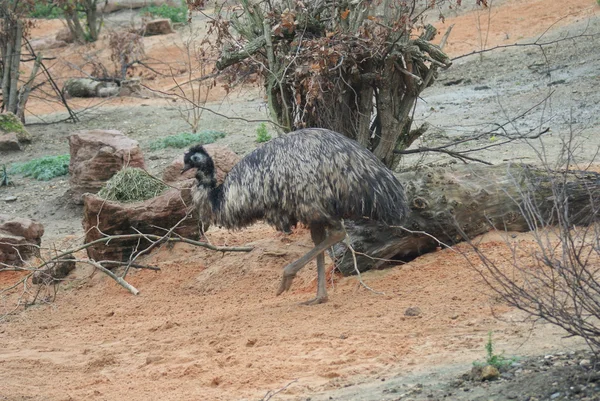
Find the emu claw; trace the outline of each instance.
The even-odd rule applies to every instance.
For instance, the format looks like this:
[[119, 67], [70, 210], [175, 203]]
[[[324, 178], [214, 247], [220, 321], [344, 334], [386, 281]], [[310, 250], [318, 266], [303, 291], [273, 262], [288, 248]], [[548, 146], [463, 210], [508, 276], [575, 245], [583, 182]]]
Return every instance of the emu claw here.
[[284, 273], [281, 281], [280, 286], [276, 294], [277, 296], [290, 289], [293, 281], [295, 277], [295, 273], [294, 275], [287, 275]]
[[300, 305], [304, 305], [309, 306], [316, 305], [320, 304], [325, 303], [328, 301], [328, 297], [326, 296], [317, 296], [316, 298], [303, 302], [300, 303]]

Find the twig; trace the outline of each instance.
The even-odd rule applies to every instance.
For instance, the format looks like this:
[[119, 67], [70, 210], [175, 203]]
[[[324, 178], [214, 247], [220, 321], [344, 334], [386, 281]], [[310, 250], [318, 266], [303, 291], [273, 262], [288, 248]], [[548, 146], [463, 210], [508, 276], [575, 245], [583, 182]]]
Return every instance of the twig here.
[[346, 231], [343, 221], [342, 222], [342, 226], [346, 234], [343, 242], [350, 251], [353, 259], [354, 268], [357, 274], [360, 283], [363, 287], [372, 292], [379, 295], [385, 295], [384, 293], [375, 290], [370, 287], [362, 280], [362, 276], [358, 268], [356, 256], [354, 249], [352, 246], [350, 238]]

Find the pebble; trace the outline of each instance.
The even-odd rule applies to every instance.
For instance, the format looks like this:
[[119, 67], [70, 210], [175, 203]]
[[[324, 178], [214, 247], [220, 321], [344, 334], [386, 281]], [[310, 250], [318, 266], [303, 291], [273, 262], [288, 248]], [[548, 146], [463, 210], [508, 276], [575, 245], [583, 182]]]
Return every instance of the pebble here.
[[420, 308], [416, 307], [410, 307], [406, 309], [404, 313], [405, 316], [420, 316], [422, 312], [421, 312]]
[[18, 198], [15, 196], [8, 196], [4, 198], [3, 197], [3, 201], [8, 202], [13, 202], [17, 200]]
[[481, 380], [484, 381], [493, 380], [499, 377], [500, 374], [497, 368], [493, 366], [489, 365], [487, 365], [482, 369], [481, 376]]
[[591, 361], [588, 359], [582, 359], [579, 363], [580, 366], [583, 367], [589, 367], [591, 365]]
[[559, 392], [553, 394], [549, 397], [552, 399], [555, 399], [559, 397], [560, 397], [561, 393]]

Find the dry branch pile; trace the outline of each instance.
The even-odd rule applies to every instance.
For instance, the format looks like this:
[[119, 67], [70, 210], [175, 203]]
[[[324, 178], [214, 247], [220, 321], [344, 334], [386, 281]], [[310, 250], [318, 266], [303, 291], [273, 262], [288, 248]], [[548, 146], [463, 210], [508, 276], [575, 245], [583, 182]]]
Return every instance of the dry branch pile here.
[[434, 6], [428, 1], [311, 1], [276, 1], [254, 2], [243, 0], [240, 5], [224, 11], [212, 21], [212, 29], [218, 33], [216, 45], [222, 52], [217, 64], [218, 69], [228, 69], [231, 84], [258, 71], [264, 79], [271, 115], [286, 132], [305, 127], [325, 127], [353, 138], [372, 151], [389, 166], [394, 165], [394, 150], [407, 148], [421, 133], [410, 133], [411, 112], [420, 93], [434, 81], [437, 68], [450, 66], [450, 60], [439, 47], [431, 43], [437, 32], [431, 25], [424, 26], [422, 22], [423, 14]]

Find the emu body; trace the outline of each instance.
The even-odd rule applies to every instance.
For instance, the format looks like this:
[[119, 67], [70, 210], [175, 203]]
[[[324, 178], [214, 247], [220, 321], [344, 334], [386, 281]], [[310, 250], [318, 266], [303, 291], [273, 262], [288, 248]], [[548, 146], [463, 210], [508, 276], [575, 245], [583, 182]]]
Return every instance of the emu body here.
[[239, 229], [262, 219], [280, 231], [287, 232], [299, 222], [309, 227], [315, 247], [301, 258], [285, 267], [281, 284], [277, 295], [289, 289], [297, 272], [313, 258], [317, 257], [318, 282], [317, 297], [306, 304], [322, 303], [328, 299], [325, 284], [324, 251], [345, 237], [345, 232], [341, 224], [342, 219], [374, 219], [389, 225], [400, 225], [407, 213], [406, 200], [402, 186], [390, 170], [385, 167], [373, 154], [354, 141], [340, 134], [324, 129], [303, 129], [272, 140], [243, 158], [230, 172], [222, 185], [216, 186], [214, 162], [201, 146], [193, 146], [184, 156], [184, 171], [197, 167], [196, 179], [197, 185], [193, 192], [194, 205], [198, 210], [200, 219], [231, 229]]

